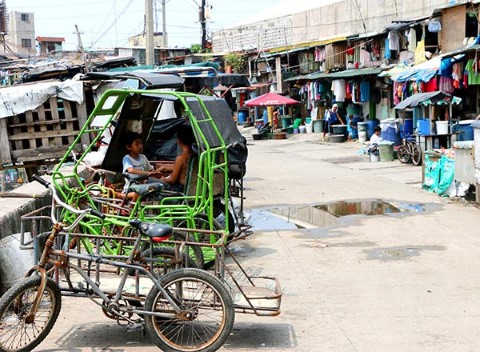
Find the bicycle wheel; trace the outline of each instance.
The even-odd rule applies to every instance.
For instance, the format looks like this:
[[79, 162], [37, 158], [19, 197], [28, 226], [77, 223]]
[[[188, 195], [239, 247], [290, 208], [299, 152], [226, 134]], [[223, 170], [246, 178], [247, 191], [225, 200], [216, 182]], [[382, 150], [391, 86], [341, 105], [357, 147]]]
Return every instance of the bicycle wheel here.
[[36, 314], [32, 322], [28, 321], [28, 316], [34, 302], [41, 280], [40, 276], [32, 276], [21, 281], [8, 290], [0, 300], [0, 351], [16, 352], [25, 351], [30, 351], [44, 340], [52, 328], [59, 314], [61, 306], [61, 293], [59, 288], [52, 279], [47, 278], [46, 286]]
[[411, 159], [412, 157], [412, 163], [416, 166], [417, 166], [421, 165], [422, 161], [422, 152], [420, 146], [416, 144], [413, 144], [412, 147], [412, 154]]
[[185, 267], [196, 268], [196, 264], [192, 258], [185, 253], [183, 255], [183, 259], [176, 259], [175, 248], [165, 247], [157, 247], [152, 249], [152, 253], [151, 254], [149, 248], [140, 254], [144, 258], [149, 258], [150, 254], [155, 261], [153, 263], [153, 270], [158, 276], [162, 276], [175, 269], [178, 263], [181, 267]]
[[410, 160], [410, 155], [406, 147], [406, 146], [403, 145], [398, 148], [397, 153], [398, 158], [401, 163], [408, 163]]
[[[231, 296], [221, 281], [217, 278], [202, 270], [189, 268], [172, 271], [159, 280], [160, 284], [179, 306], [182, 312], [172, 319], [146, 316], [145, 321], [146, 328], [154, 342], [163, 351], [200, 352], [212, 352], [221, 347], [229, 335], [234, 323], [234, 308]], [[153, 286], [146, 299], [145, 310], [149, 312], [160, 312], [173, 314], [174, 310], [157, 287]]]

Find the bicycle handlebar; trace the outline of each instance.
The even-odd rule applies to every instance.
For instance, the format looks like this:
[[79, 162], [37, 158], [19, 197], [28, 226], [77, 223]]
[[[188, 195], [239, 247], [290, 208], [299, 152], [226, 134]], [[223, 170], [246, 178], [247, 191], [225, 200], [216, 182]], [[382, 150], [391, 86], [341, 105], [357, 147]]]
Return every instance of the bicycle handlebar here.
[[57, 223], [55, 212], [55, 203], [58, 203], [60, 206], [73, 213], [80, 216], [75, 220], [73, 224], [64, 229], [69, 229], [77, 225], [84, 216], [89, 213], [101, 219], [105, 219], [106, 215], [94, 209], [90, 208], [82, 210], [81, 209], [77, 209], [66, 203], [58, 196], [56, 188], [52, 184], [41, 177], [37, 175], [33, 175], [32, 179], [38, 182], [44, 186], [52, 191], [52, 206], [51, 217], [53, 222]]

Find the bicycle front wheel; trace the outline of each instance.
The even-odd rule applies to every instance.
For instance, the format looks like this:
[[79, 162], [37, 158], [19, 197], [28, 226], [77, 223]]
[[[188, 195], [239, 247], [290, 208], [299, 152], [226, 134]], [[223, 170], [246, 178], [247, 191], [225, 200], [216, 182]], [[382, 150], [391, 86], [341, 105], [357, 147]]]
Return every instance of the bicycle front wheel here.
[[180, 313], [176, 314], [164, 295], [154, 285], [147, 297], [145, 304], [145, 310], [149, 312], [158, 312], [172, 314], [175, 318], [162, 318], [151, 316], [146, 316], [145, 321], [146, 328], [154, 342], [162, 351], [199, 352], [213, 352], [221, 347], [229, 335], [234, 323], [234, 308], [231, 296], [221, 281], [212, 275], [200, 269], [185, 268], [173, 271], [164, 276], [159, 280], [160, 284], [181, 309]]
[[13, 352], [30, 351], [44, 340], [52, 328], [59, 314], [61, 306], [61, 293], [59, 288], [54, 281], [48, 278], [42, 298], [39, 304], [37, 312], [31, 320], [29, 315], [35, 299], [37, 295], [41, 280], [40, 276], [32, 276], [19, 282], [6, 292], [0, 300], [0, 351]]

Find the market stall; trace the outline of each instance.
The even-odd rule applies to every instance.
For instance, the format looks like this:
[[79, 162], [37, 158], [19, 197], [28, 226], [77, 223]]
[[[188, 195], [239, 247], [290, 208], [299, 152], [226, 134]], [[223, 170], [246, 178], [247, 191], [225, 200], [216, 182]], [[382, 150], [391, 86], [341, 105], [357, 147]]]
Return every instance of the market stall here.
[[[452, 126], [452, 104], [459, 104], [462, 99], [440, 91], [433, 91], [435, 92], [417, 93], [407, 98], [395, 106], [394, 110], [402, 110], [422, 107], [421, 119], [414, 119], [413, 125], [417, 133], [417, 140], [423, 151], [442, 148], [451, 148], [453, 131]], [[447, 109], [443, 117], [436, 116], [432, 106], [447, 106]]]

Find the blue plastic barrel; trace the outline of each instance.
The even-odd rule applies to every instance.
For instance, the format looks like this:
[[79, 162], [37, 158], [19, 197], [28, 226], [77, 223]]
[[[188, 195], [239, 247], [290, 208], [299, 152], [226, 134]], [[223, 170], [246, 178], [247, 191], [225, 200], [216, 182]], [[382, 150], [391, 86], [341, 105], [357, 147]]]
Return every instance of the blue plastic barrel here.
[[473, 129], [471, 126], [471, 122], [474, 120], [462, 120], [464, 121], [459, 121], [459, 123], [454, 126], [454, 132], [458, 133], [457, 138], [458, 141], [467, 141], [474, 140], [474, 136]]
[[238, 124], [244, 124], [246, 121], [247, 116], [247, 112], [246, 111], [240, 110], [237, 115], [238, 119], [237, 120]]
[[401, 124], [400, 133], [400, 137], [403, 138], [408, 135], [412, 135], [413, 133], [413, 119], [404, 119], [402, 126]]
[[381, 132], [381, 136], [383, 140], [392, 142], [395, 146], [397, 146], [401, 144], [401, 141], [399, 133], [396, 128], [392, 127], [388, 127], [386, 130], [382, 130]]
[[369, 138], [374, 134], [375, 126], [376, 128], [379, 124], [379, 121], [376, 119], [372, 119], [374, 120], [367, 120], [367, 131], [366, 129], [367, 135], [367, 139], [371, 139]]

